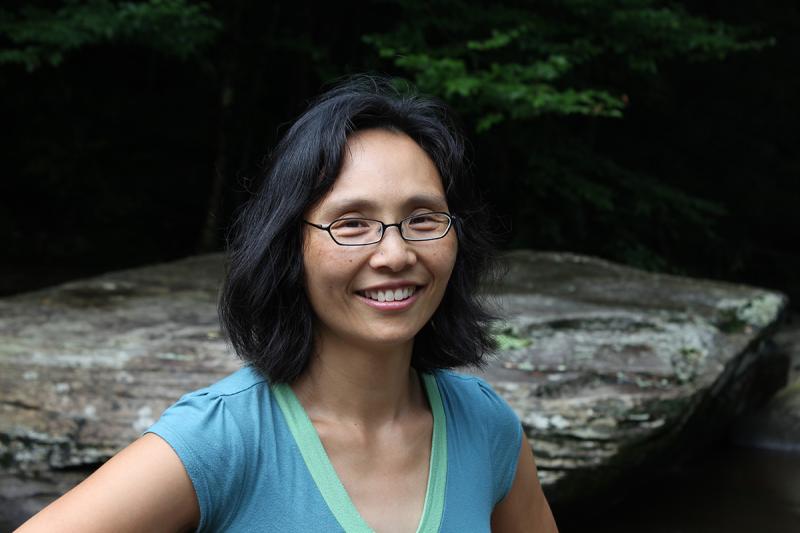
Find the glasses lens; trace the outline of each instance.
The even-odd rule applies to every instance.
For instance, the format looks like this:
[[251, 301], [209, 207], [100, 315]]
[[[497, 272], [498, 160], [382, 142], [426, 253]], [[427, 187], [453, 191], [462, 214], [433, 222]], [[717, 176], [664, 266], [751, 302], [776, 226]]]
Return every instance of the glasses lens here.
[[382, 227], [380, 222], [366, 219], [354, 218], [338, 219], [332, 223], [330, 227], [330, 233], [337, 242], [341, 244], [348, 245], [371, 244], [380, 240]]
[[413, 216], [403, 220], [401, 225], [401, 229], [404, 237], [409, 240], [422, 240], [435, 239], [443, 237], [449, 229], [451, 221], [450, 217], [443, 213], [425, 213]]

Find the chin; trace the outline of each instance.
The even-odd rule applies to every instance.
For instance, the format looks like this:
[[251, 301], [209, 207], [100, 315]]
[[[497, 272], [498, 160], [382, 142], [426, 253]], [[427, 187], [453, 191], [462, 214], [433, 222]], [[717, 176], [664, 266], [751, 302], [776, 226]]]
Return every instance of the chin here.
[[418, 330], [413, 331], [408, 331], [386, 332], [380, 334], [363, 337], [360, 338], [360, 341], [365, 344], [370, 344], [386, 348], [398, 347], [413, 342]]

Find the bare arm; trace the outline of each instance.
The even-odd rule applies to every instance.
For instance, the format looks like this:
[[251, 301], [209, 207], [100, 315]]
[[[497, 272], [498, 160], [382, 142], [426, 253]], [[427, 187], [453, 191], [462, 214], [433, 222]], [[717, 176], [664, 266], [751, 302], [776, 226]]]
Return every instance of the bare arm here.
[[146, 434], [116, 455], [87, 479], [37, 514], [19, 528], [17, 533], [52, 532], [86, 532], [183, 531], [195, 528], [199, 519], [199, 509], [193, 486], [179, 458], [166, 442], [154, 434]]
[[511, 489], [504, 499], [495, 506], [491, 519], [491, 528], [493, 532], [508, 533], [554, 533], [558, 532], [552, 513], [545, 497], [538, 479], [534, 457], [527, 438], [523, 432], [516, 472]]

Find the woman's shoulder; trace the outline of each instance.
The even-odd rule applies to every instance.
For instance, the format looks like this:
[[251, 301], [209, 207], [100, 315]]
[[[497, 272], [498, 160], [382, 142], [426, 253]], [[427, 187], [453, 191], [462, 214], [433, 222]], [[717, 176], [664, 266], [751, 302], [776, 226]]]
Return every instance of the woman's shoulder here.
[[156, 434], [171, 446], [181, 461], [194, 487], [201, 514], [201, 528], [220, 529], [213, 525], [223, 523], [227, 518], [227, 510], [243, 497], [243, 490], [247, 483], [246, 473], [252, 471], [260, 464], [259, 451], [263, 451], [262, 440], [274, 435], [273, 416], [260, 416], [269, 412], [272, 401], [268, 381], [252, 368], [245, 367], [206, 387], [187, 393], [165, 411], [158, 420], [145, 432]]
[[443, 393], [452, 394], [456, 395], [479, 402], [484, 401], [494, 402], [498, 400], [505, 403], [500, 396], [485, 379], [473, 374], [468, 374], [451, 370], [443, 370], [439, 369], [432, 372], [439, 386]]
[[491, 464], [493, 494], [493, 502], [497, 503], [510, 489], [514, 476], [522, 435], [522, 428], [519, 417], [502, 396], [498, 394], [487, 381], [478, 376], [445, 370], [439, 370], [434, 372], [443, 400], [448, 421], [448, 440], [454, 439], [453, 448], [461, 451], [461, 463], [478, 465]]
[[214, 383], [206, 387], [192, 391], [184, 395], [181, 399], [191, 397], [201, 398], [202, 397], [211, 400], [223, 398], [234, 398], [238, 396], [245, 396], [253, 394], [257, 394], [263, 390], [269, 388], [267, 380], [254, 368], [250, 366], [245, 366]]
[[198, 453], [197, 448], [202, 448], [212, 439], [217, 443], [227, 442], [228, 447], [234, 447], [246, 433], [263, 430], [263, 424], [271, 419], [259, 420], [252, 418], [252, 413], [271, 403], [270, 389], [266, 379], [251, 367], [245, 367], [210, 385], [185, 394], [176, 402], [165, 410], [157, 421], [146, 432], [158, 434], [177, 449], [182, 448], [192, 453]]
[[515, 425], [519, 425], [519, 420], [516, 414], [503, 397], [499, 395], [486, 380], [478, 376], [449, 370], [435, 370], [433, 374], [443, 397], [453, 410], [489, 417], [490, 421]]

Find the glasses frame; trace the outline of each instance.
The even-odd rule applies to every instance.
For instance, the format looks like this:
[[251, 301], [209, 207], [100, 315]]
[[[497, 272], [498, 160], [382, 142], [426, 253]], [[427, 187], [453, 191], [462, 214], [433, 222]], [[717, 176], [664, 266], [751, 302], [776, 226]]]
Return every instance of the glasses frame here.
[[[361, 217], [345, 217], [336, 219], [326, 225], [313, 223], [307, 220], [302, 220], [305, 224], [327, 232], [333, 241], [340, 246], [366, 246], [380, 243], [383, 239], [386, 233], [387, 228], [396, 227], [402, 239], [407, 242], [420, 242], [438, 240], [446, 237], [458, 217], [447, 212], [437, 211], [411, 215], [402, 219], [398, 223], [387, 224], [380, 220]], [[338, 222], [348, 220], [364, 220], [381, 224], [381, 230], [380, 237], [376, 241], [365, 243], [358, 243], [352, 244], [342, 243], [336, 240], [331, 231], [331, 226]], [[402, 224], [406, 221], [423, 215], [443, 215], [448, 218], [448, 225], [441, 236], [430, 238], [407, 238], [403, 233]]]

